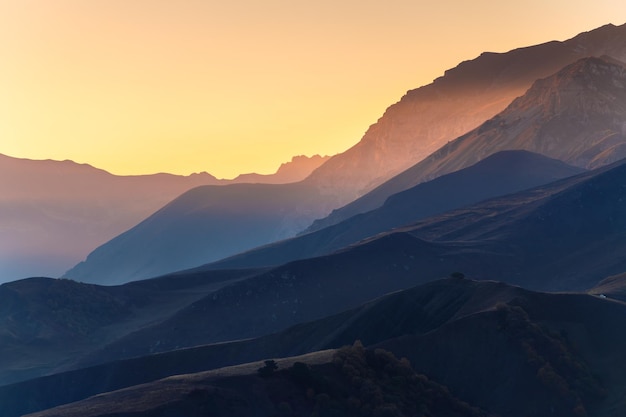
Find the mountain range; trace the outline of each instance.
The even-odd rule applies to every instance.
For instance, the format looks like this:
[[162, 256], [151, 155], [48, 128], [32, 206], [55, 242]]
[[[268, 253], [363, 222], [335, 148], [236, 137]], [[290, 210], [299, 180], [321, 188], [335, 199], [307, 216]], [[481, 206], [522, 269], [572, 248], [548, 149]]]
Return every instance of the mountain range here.
[[[408, 92], [400, 101], [389, 108], [376, 124], [372, 125], [359, 143], [349, 150], [326, 161], [317, 159], [308, 165], [295, 159], [291, 166], [307, 165], [297, 176], [281, 179], [285, 181], [299, 180], [318, 163], [324, 162], [305, 181], [325, 196], [324, 208], [309, 215], [321, 218], [329, 211], [349, 202], [425, 158], [440, 147], [502, 111], [514, 98], [522, 94], [538, 78], [545, 77], [582, 57], [593, 56], [606, 56], [626, 61], [626, 49], [622, 41], [626, 26], [607, 25], [562, 42], [552, 42], [499, 54], [485, 53], [473, 60], [461, 63], [431, 84]], [[144, 219], [164, 204], [195, 185], [214, 183], [215, 178], [201, 174], [180, 181], [164, 175], [132, 178], [132, 183], [141, 183], [142, 179], [158, 183], [159, 193], [148, 192], [155, 185], [129, 186], [129, 192], [119, 191], [127, 188], [96, 183], [88, 187], [74, 186], [74, 181], [65, 176], [53, 185], [47, 178], [57, 178], [54, 173], [69, 169], [70, 161], [61, 163], [45, 162], [51, 169], [40, 171], [28, 163], [16, 173], [10, 171], [14, 165], [13, 160], [7, 173], [3, 167], [2, 200], [4, 238], [2, 242], [2, 260], [4, 281], [30, 275], [59, 275], [86, 256], [88, 251], [116, 236]], [[308, 230], [315, 230], [377, 207], [390, 195], [421, 182], [419, 175], [403, 176], [315, 224]], [[20, 189], [29, 191], [29, 198], [22, 201], [10, 197], [17, 190], [15, 178], [19, 178]], [[278, 180], [260, 176], [243, 175], [237, 181], [274, 182]], [[64, 193], [61, 186], [71, 191], [73, 201], [67, 204], [54, 196]], [[71, 176], [86, 179], [93, 175], [102, 177], [104, 172], [87, 174], [85, 170]], [[24, 174], [23, 170], [40, 173], [40, 177]], [[264, 238], [267, 244], [280, 232]], [[37, 196], [40, 189], [55, 191]], [[217, 257], [197, 262], [208, 263]], [[289, 170], [284, 167], [278, 177]], [[62, 239], [65, 245], [54, 245]], [[6, 156], [1, 165], [8, 165]]]
[[[625, 195], [626, 163], [616, 163], [611, 166], [584, 173], [548, 184], [445, 213], [374, 237], [329, 255], [292, 262], [274, 268], [214, 271], [200, 268], [150, 280], [131, 283], [118, 287], [101, 287], [64, 280], [58, 282], [73, 290], [53, 291], [49, 287], [55, 280], [27, 280], [0, 286], [7, 335], [14, 335], [3, 344], [11, 351], [28, 341], [31, 347], [44, 346], [49, 362], [31, 370], [37, 374], [96, 365], [105, 362], [163, 352], [210, 343], [257, 337], [280, 331], [304, 321], [316, 320], [355, 307], [371, 299], [460, 271], [471, 277], [502, 280], [529, 288], [549, 290], [585, 290], [593, 287], [604, 278], [626, 271], [626, 263], [620, 255], [624, 250]], [[51, 356], [53, 340], [48, 338], [50, 328], [59, 329], [59, 324], [32, 326], [35, 317], [71, 319], [75, 316], [90, 325], [75, 339], [71, 361], [63, 344], [58, 347], [59, 357]], [[43, 315], [24, 308], [24, 299], [48, 300]], [[101, 311], [121, 312], [104, 322], [90, 322], [84, 308], [102, 320]], [[44, 356], [41, 350], [18, 350], [25, 363]], [[24, 379], [31, 374], [5, 369], [5, 381]], [[149, 316], [164, 298], [172, 308], [161, 307], [159, 316]], [[54, 294], [76, 294], [76, 301], [56, 300]], [[21, 363], [7, 353], [5, 366]], [[30, 329], [30, 333], [15, 339], [22, 327]], [[72, 341], [63, 331], [61, 341]], [[107, 339], [97, 338], [97, 334], [109, 335]], [[284, 346], [292, 346], [302, 335]], [[97, 344], [85, 343], [85, 337]], [[321, 333], [313, 339], [323, 340]], [[39, 301], [27, 305], [40, 306]]]
[[626, 325], [626, 101], [626, 26], [608, 25], [563, 42], [553, 42], [500, 54], [486, 53], [451, 70], [431, 84], [410, 92], [388, 110], [355, 147], [326, 161], [301, 181], [285, 184], [201, 185], [184, 192], [135, 226], [96, 249], [66, 275], [71, 279], [29, 278], [0, 285], [0, 413], [4, 416], [174, 416], [229, 415], [406, 416], [617, 417], [625, 413], [626, 338], [621, 331]]
[[624, 64], [608, 57], [582, 59], [563, 68], [551, 76], [536, 81], [523, 95], [516, 99], [504, 110], [474, 129], [438, 149], [429, 156], [355, 201], [335, 211], [328, 217], [315, 222], [309, 230], [315, 230], [380, 206], [390, 196], [420, 183], [466, 167], [500, 150], [522, 149], [539, 153], [584, 168], [595, 168], [626, 157], [626, 88], [626, 71]]
[[93, 249], [133, 226], [179, 195], [194, 187], [207, 184], [218, 185], [247, 182], [262, 183], [285, 183], [299, 181], [329, 157], [314, 156], [310, 158], [302, 156], [294, 157], [291, 162], [283, 164], [274, 175], [246, 174], [231, 180], [219, 180], [206, 172], [187, 176], [160, 174], [136, 176], [117, 176], [85, 164], [77, 164], [71, 161], [33, 160], [15, 158], [0, 155], [0, 249], [0, 282], [31, 276], [59, 276], [85, 257]]
[[328, 254], [366, 238], [429, 217], [491, 198], [512, 193], [584, 172], [584, 170], [538, 154], [520, 150], [498, 152], [471, 166], [420, 184], [392, 196], [379, 208], [350, 218], [337, 224], [303, 235], [257, 248], [207, 265], [213, 269], [279, 265], [290, 261]]
[[[626, 250], [623, 230], [626, 230], [625, 200], [626, 162], [617, 163], [545, 185], [461, 208], [383, 233], [327, 255], [286, 263], [219, 289], [187, 306], [163, 321], [128, 334], [81, 360], [82, 367], [100, 362], [203, 344], [262, 336], [304, 321], [313, 320], [351, 308], [376, 297], [445, 276], [454, 271], [461, 271], [468, 276], [483, 279], [495, 279], [534, 289], [553, 291], [587, 290], [606, 277], [626, 271], [626, 261], [620, 254]], [[176, 274], [177, 278], [217, 273], [203, 267]], [[203, 321], [207, 317], [220, 317], [218, 321]]]
[[538, 45], [516, 49], [505, 53], [484, 53], [475, 59], [463, 62], [430, 84], [407, 92], [399, 102], [389, 107], [378, 121], [369, 128], [361, 140], [346, 152], [334, 156], [316, 170], [306, 179], [324, 192], [336, 195], [337, 207], [348, 203], [424, 159], [450, 141], [477, 127], [503, 110], [517, 97], [522, 95], [537, 80], [555, 73], [564, 67], [583, 58], [593, 56], [608, 56], [621, 61], [626, 61], [626, 25], [616, 26], [609, 24], [562, 42], [554, 41]]

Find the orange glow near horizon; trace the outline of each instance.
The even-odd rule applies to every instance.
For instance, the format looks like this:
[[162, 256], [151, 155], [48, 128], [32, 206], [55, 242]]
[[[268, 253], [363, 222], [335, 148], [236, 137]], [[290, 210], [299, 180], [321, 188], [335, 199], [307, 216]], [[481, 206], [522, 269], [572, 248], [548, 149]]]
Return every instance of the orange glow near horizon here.
[[389, 105], [399, 100], [407, 90], [427, 84], [449, 68], [486, 50], [499, 52], [552, 40], [563, 40], [607, 23], [622, 24], [626, 6], [620, 1], [551, 1], [532, 0], [515, 6], [483, 0], [471, 2], [456, 0], [433, 2], [407, 0], [379, 1], [352, 0], [307, 2], [274, 0], [218, 2], [214, 1], [118, 0], [96, 1], [72, 0], [27, 0], [0, 2], [0, 153], [32, 159], [70, 159], [121, 174], [168, 172], [183, 174], [204, 171], [227, 179], [246, 172], [270, 173], [294, 155], [335, 154], [354, 146]]

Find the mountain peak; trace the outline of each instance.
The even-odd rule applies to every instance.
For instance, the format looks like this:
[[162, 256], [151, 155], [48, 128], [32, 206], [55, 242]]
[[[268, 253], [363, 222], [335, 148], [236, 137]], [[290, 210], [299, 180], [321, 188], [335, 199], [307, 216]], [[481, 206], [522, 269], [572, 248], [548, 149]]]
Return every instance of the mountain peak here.
[[537, 80], [530, 88], [525, 95], [515, 100], [502, 114], [510, 122], [512, 114], [518, 118], [522, 118], [540, 109], [543, 119], [559, 116], [571, 117], [574, 124], [584, 124], [591, 123], [595, 120], [599, 123], [605, 123], [606, 127], [621, 131], [621, 124], [626, 113], [626, 69], [622, 63], [615, 59], [606, 57], [585, 57], [563, 68], [551, 76]]
[[316, 154], [310, 157], [303, 155], [293, 156], [290, 162], [282, 163], [274, 174], [267, 175], [251, 173], [239, 175], [231, 181], [237, 183], [247, 182], [250, 183], [272, 183], [276, 184], [297, 182], [302, 180], [327, 161], [331, 157]]
[[557, 76], [562, 77], [577, 78], [583, 75], [587, 78], [591, 76], [621, 76], [624, 72], [624, 64], [616, 59], [606, 55], [599, 57], [595, 56], [585, 57], [565, 67], [557, 73]]
[[325, 161], [329, 159], [329, 156], [321, 156], [317, 154], [310, 157], [303, 155], [299, 155], [293, 156], [290, 162], [282, 163], [275, 174], [283, 174], [283, 175], [287, 173], [295, 175], [301, 171], [310, 173], [314, 169], [322, 165]]

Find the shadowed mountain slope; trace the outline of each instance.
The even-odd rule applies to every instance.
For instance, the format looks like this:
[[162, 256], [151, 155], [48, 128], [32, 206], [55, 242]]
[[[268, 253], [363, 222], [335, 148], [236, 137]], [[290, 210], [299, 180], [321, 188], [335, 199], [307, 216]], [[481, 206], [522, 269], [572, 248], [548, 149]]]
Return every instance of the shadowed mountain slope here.
[[623, 274], [614, 275], [607, 278], [601, 281], [593, 288], [588, 292], [591, 294], [597, 295], [601, 297], [606, 297], [616, 299], [621, 301], [626, 302], [626, 273], [621, 273]]
[[50, 373], [57, 367], [66, 366], [77, 358], [116, 339], [145, 326], [151, 325], [165, 319], [177, 311], [225, 285], [260, 272], [259, 270], [219, 271], [209, 274], [166, 277], [117, 287], [106, 287], [48, 278], [34, 278], [11, 282], [0, 286], [0, 385]]
[[[345, 152], [335, 156], [315, 171], [307, 180], [326, 192], [337, 196], [337, 206], [347, 203], [425, 158], [448, 142], [473, 129], [500, 112], [515, 98], [523, 94], [537, 79], [549, 76], [565, 66], [585, 57], [607, 55], [626, 62], [626, 25], [619, 26], [607, 25], [562, 42], [555, 41], [534, 46], [516, 49], [506, 53], [484, 53], [475, 59], [463, 62], [430, 84], [410, 91], [397, 103], [389, 107], [381, 118], [367, 130], [360, 142]], [[384, 199], [368, 209], [376, 208]]]
[[312, 187], [295, 182], [294, 184], [237, 184], [222, 186], [205, 186], [192, 189], [174, 200], [139, 224], [93, 251], [86, 260], [65, 273], [64, 277], [86, 282], [112, 285], [152, 277], [198, 265], [293, 235], [304, 228], [316, 214], [327, 211], [326, 203]]
[[378, 345], [410, 360], [414, 368], [448, 387], [452, 393], [465, 401], [501, 415], [513, 416], [542, 415], [576, 416], [580, 415], [617, 416], [626, 410], [622, 392], [626, 362], [620, 352], [626, 344], [626, 337], [617, 330], [626, 324], [626, 307], [622, 304], [587, 295], [528, 293], [505, 304], [501, 303], [493, 310], [471, 315], [446, 324], [427, 334], [404, 336], [384, 342]]
[[445, 145], [420, 162], [353, 202], [333, 212], [326, 218], [317, 221], [307, 230], [312, 231], [338, 222], [354, 215], [380, 206], [389, 196], [420, 183], [469, 166], [494, 153], [504, 150], [521, 149], [542, 154], [582, 168], [595, 168], [626, 157], [626, 70], [621, 64], [609, 58], [584, 58], [562, 69], [552, 76], [536, 81], [524, 95], [516, 99], [503, 111], [477, 128]]
[[379, 208], [346, 220], [336, 225], [283, 241], [261, 247], [212, 264], [206, 267], [218, 269], [266, 265], [277, 265], [294, 260], [323, 255], [373, 235], [428, 217], [490, 198], [519, 191], [580, 173], [582, 169], [571, 166], [559, 161], [525, 151], [503, 151], [488, 157], [472, 166], [421, 184], [392, 196]]
[[[279, 331], [297, 323], [313, 320], [357, 306], [366, 301], [389, 292], [410, 287], [450, 273], [451, 264], [431, 261], [455, 252], [460, 248], [428, 243], [404, 233], [400, 232], [350, 250], [322, 257], [293, 262], [232, 285], [225, 287], [179, 311], [163, 322], [140, 330], [106, 346], [82, 360], [81, 366], [122, 358], [142, 355], [196, 345], [255, 337]], [[219, 320], [206, 320], [207, 317], [219, 317]]]
[[[510, 256], [505, 280], [531, 288], [554, 290], [582, 290], [591, 288], [603, 278], [626, 270], [626, 259], [623, 255], [626, 246], [626, 163], [621, 161], [609, 166], [527, 191], [487, 201], [471, 207], [457, 210], [419, 222], [403, 230], [421, 239], [442, 244], [446, 242], [487, 245], [501, 248]], [[487, 278], [494, 278], [487, 266], [479, 275]]]

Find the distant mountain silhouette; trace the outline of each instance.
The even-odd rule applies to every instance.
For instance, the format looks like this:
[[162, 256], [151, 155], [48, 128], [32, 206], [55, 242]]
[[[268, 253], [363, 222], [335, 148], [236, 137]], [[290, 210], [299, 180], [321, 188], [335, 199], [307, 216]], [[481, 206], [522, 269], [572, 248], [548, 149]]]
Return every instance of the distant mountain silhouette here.
[[306, 178], [313, 171], [327, 161], [331, 157], [325, 156], [315, 155], [311, 157], [301, 155], [299, 156], [294, 156], [290, 162], [283, 163], [274, 174], [264, 175], [254, 173], [248, 174], [243, 174], [239, 175], [229, 182], [236, 183], [254, 183], [277, 184], [282, 184], [298, 182]]
[[[198, 188], [179, 198], [140, 224], [94, 251], [85, 261], [66, 273], [65, 277], [82, 281], [109, 285], [141, 279], [195, 266], [231, 255], [290, 236], [303, 229], [314, 215], [327, 208], [322, 205], [324, 199], [302, 183], [282, 186], [265, 186], [257, 185]], [[517, 191], [577, 173], [581, 171], [558, 161], [521, 151], [502, 154], [463, 172], [458, 173], [429, 185], [423, 184], [414, 191], [390, 200], [389, 204], [377, 211], [358, 217], [336, 227], [257, 249], [216, 264], [211, 268], [232, 268], [275, 265], [297, 259], [325, 254], [364, 238], [419, 219], [488, 198]]]
[[445, 145], [423, 160], [355, 201], [333, 212], [326, 218], [316, 221], [309, 230], [316, 230], [379, 206], [391, 195], [420, 183], [471, 165], [491, 154], [503, 150], [522, 149], [543, 154], [583, 168], [593, 168], [613, 162], [626, 156], [626, 70], [620, 62], [606, 58], [584, 58], [562, 69], [552, 76], [536, 81], [524, 95], [516, 99], [504, 110], [472, 131]]
[[[143, 328], [109, 344], [86, 360], [87, 364], [208, 343], [260, 336], [281, 330], [303, 321], [313, 320], [351, 308], [375, 297], [448, 275], [451, 271], [463, 271], [466, 275], [483, 279], [500, 279], [529, 288], [548, 290], [586, 290], [592, 288], [603, 278], [626, 271], [626, 259], [620, 255], [626, 251], [626, 242], [622, 231], [626, 229], [626, 187], [626, 163], [622, 162], [529, 190], [497, 198], [422, 220], [414, 224], [378, 235], [332, 254], [288, 263], [218, 290], [153, 326]], [[178, 273], [176, 278], [183, 279], [186, 275], [201, 276], [212, 272], [198, 269]], [[206, 321], [207, 316], [221, 319]]]
[[363, 214], [355, 216], [335, 225], [303, 235], [257, 248], [214, 263], [206, 267], [217, 269], [239, 267], [279, 265], [294, 260], [327, 254], [363, 239], [421, 219], [475, 203], [490, 198], [519, 191], [583, 172], [583, 169], [574, 167], [560, 161], [526, 151], [503, 151], [490, 156], [472, 166], [418, 185], [392, 196], [379, 208]]
[[8, 281], [29, 276], [60, 275], [73, 265], [86, 257], [89, 251], [133, 226], [185, 191], [200, 185], [240, 183], [245, 181], [280, 183], [294, 182], [303, 178], [326, 159], [318, 156], [309, 158], [302, 156], [294, 157], [291, 162], [282, 165], [275, 175], [261, 175], [251, 174], [232, 180], [219, 180], [207, 173], [194, 174], [187, 176], [164, 174], [133, 176], [117, 176], [85, 164], [78, 164], [71, 161], [29, 160], [0, 155], [0, 263], [0, 282]]
[[323, 192], [334, 195], [338, 206], [346, 204], [427, 157], [448, 142], [473, 129], [502, 111], [515, 98], [523, 94], [537, 79], [549, 76], [565, 66], [585, 57], [606, 55], [626, 62], [626, 26], [606, 25], [562, 42], [555, 41], [514, 50], [504, 53], [484, 53], [475, 59], [463, 62], [430, 84], [410, 91], [397, 103], [389, 107], [378, 121], [370, 127], [360, 141], [347, 151], [335, 156], [311, 174], [307, 181], [319, 187]]
[[291, 236], [304, 229], [315, 215], [328, 211], [327, 204], [315, 188], [299, 183], [286, 184], [236, 184], [220, 186], [205, 186], [194, 188], [177, 198], [136, 226], [97, 248], [84, 261], [65, 273], [64, 277], [86, 282], [111, 285], [152, 277], [192, 267], [274, 241]]

